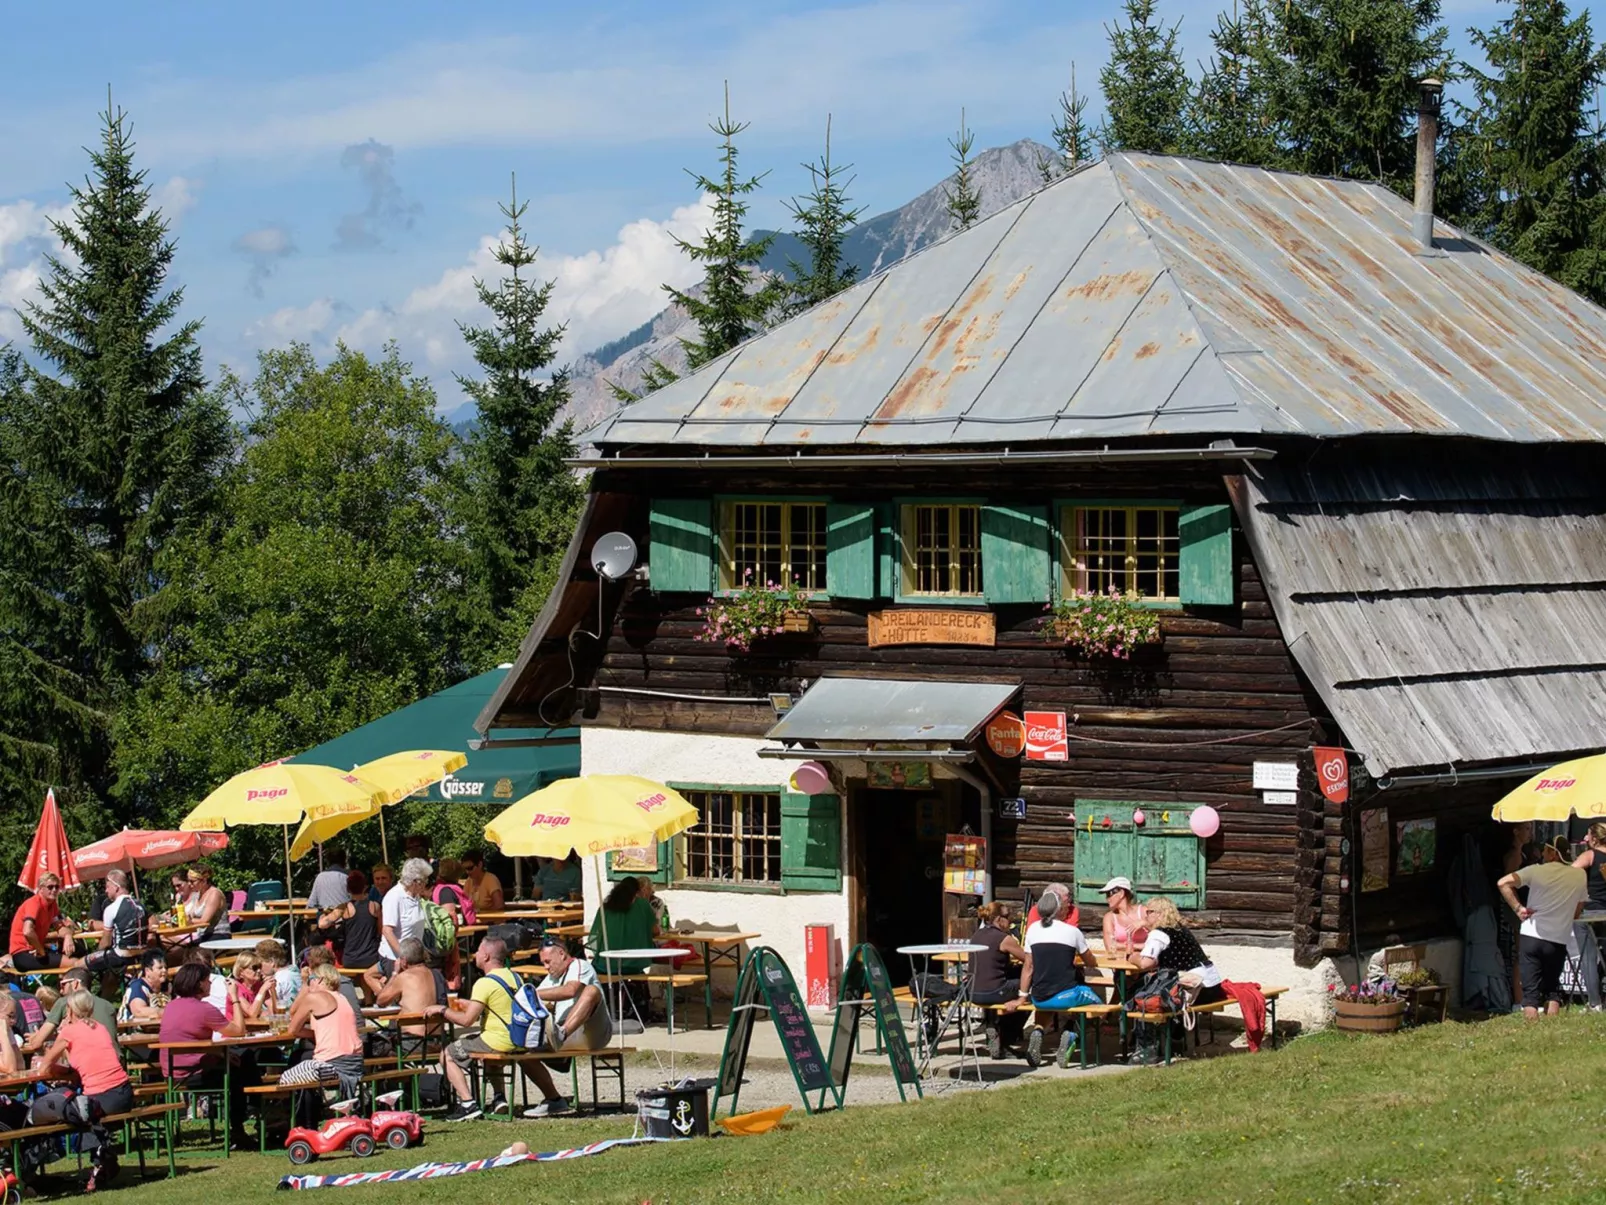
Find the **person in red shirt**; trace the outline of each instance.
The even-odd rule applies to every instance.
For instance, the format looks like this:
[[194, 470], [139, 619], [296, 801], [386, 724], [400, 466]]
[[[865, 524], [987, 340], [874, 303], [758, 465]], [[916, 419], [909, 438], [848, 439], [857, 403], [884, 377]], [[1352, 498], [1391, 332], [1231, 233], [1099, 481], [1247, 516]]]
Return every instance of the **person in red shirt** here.
[[[11, 925], [9, 953], [17, 971], [24, 972], [49, 968], [75, 966], [81, 960], [72, 956], [74, 952], [71, 921], [60, 916], [56, 901], [59, 890], [59, 879], [51, 872], [40, 877], [35, 893], [19, 907]], [[48, 941], [58, 937], [61, 942], [59, 950], [49, 948]]]

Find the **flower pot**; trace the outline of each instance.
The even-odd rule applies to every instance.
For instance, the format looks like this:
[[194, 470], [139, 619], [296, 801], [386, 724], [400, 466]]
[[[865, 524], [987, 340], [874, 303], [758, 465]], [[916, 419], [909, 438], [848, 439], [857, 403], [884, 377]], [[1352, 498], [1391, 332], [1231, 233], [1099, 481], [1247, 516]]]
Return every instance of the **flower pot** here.
[[806, 634], [812, 632], [814, 628], [814, 620], [812, 614], [807, 611], [786, 612], [782, 619], [781, 632], [791, 634]]
[[1382, 1033], [1398, 1031], [1403, 1024], [1407, 1003], [1402, 999], [1378, 1003], [1363, 1003], [1335, 1000], [1336, 1017], [1335, 1024], [1338, 1029], [1353, 1032]]

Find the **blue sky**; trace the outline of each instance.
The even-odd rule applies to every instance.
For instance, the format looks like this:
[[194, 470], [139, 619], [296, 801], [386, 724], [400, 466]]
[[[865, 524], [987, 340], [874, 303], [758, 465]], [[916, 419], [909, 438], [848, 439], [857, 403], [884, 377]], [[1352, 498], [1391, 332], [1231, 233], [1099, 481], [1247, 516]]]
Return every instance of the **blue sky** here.
[[[961, 103], [982, 147], [1047, 135], [1050, 114], [1075, 62], [1082, 89], [1093, 94], [1117, 0], [992, 0], [986, 3], [631, 3], [551, 4], [281, 3], [266, 6], [84, 0], [75, 6], [7, 4], [0, 74], [0, 342], [18, 332], [13, 307], [31, 294], [49, 238], [45, 220], [67, 205], [65, 181], [82, 177], [108, 87], [133, 120], [139, 158], [179, 240], [175, 279], [186, 287], [186, 315], [203, 318], [208, 362], [248, 369], [256, 350], [300, 337], [325, 350], [337, 337], [371, 350], [393, 337], [453, 405], [452, 372], [467, 368], [455, 322], [476, 317], [470, 280], [486, 270], [511, 172], [531, 206], [525, 222], [542, 249], [541, 270], [559, 280], [553, 312], [571, 323], [571, 354], [630, 330], [661, 307], [660, 283], [695, 279], [668, 236], [696, 233], [704, 214], [684, 167], [713, 171], [713, 139], [706, 129], [729, 79], [734, 115], [753, 124], [741, 143], [746, 168], [771, 172], [753, 213], [756, 224], [785, 225], [780, 200], [807, 187], [801, 163], [818, 155], [827, 113], [833, 114], [833, 157], [856, 164], [855, 199], [873, 213], [899, 205], [944, 176]], [[1167, 18], [1180, 19], [1190, 67], [1203, 57], [1220, 0], [1160, 0]], [[1445, 0], [1442, 7], [1458, 52], [1468, 25], [1489, 26], [1507, 6], [1485, 0]]]

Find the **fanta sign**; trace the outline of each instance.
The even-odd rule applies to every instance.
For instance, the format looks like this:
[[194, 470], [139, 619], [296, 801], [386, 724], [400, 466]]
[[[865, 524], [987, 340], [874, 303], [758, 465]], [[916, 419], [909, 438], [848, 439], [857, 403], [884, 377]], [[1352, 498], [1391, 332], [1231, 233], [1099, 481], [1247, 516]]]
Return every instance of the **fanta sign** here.
[[1025, 748], [1027, 736], [1025, 724], [1020, 717], [1005, 710], [993, 717], [985, 727], [985, 739], [990, 749], [999, 757], [1011, 759], [1019, 757]]
[[537, 827], [556, 828], [567, 826], [570, 822], [571, 817], [553, 815], [537, 812], [532, 817], [530, 821], [530, 827]]
[[1557, 779], [1541, 778], [1534, 788], [1534, 792], [1547, 793], [1557, 792], [1568, 789], [1576, 785], [1577, 779], [1573, 778]]
[[1068, 732], [1066, 712], [1026, 711], [1024, 715], [1025, 733], [1025, 755], [1028, 760], [1053, 761], [1068, 761]]
[[248, 789], [245, 798], [247, 802], [285, 797], [288, 793], [288, 788], [276, 788], [266, 790]]
[[636, 801], [636, 806], [645, 812], [649, 813], [667, 804], [667, 797], [661, 792]]

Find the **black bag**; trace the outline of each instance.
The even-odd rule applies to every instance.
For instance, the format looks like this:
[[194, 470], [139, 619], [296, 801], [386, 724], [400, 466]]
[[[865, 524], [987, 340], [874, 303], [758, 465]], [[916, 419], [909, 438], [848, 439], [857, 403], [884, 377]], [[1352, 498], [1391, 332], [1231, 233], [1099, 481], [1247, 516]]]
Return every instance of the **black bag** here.
[[103, 1108], [91, 1097], [70, 1089], [51, 1091], [35, 1099], [29, 1107], [28, 1118], [30, 1126], [66, 1125], [70, 1128], [88, 1130], [98, 1125], [104, 1116]]
[[492, 925], [487, 929], [486, 937], [504, 942], [509, 955], [519, 951], [538, 947], [542, 935], [540, 929], [517, 922], [505, 922]]
[[421, 1108], [430, 1109], [445, 1106], [448, 1102], [448, 1086], [444, 1075], [434, 1072], [421, 1074], [417, 1079], [419, 1104]]
[[[33, 1185], [38, 1182], [47, 1166], [65, 1154], [65, 1148], [59, 1136], [24, 1140], [10, 1144], [12, 1169], [23, 1184]], [[0, 1098], [0, 1131], [31, 1128], [29, 1104], [24, 1101]]]

